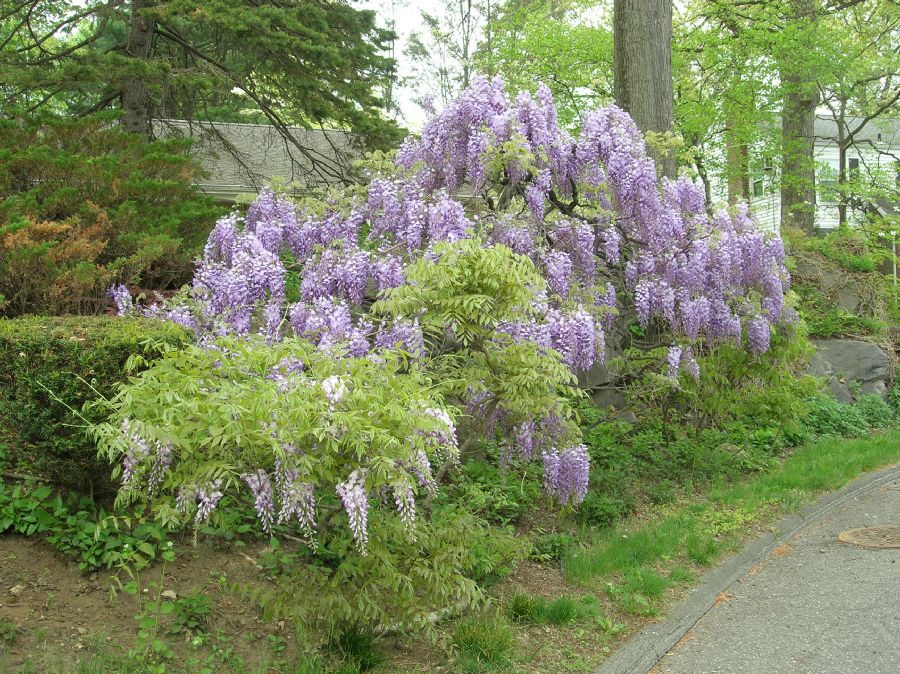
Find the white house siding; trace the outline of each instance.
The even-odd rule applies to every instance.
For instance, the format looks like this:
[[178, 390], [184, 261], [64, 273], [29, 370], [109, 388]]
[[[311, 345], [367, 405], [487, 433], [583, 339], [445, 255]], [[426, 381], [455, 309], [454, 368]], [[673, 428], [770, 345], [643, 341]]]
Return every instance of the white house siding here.
[[[817, 183], [817, 201], [814, 219], [815, 226], [823, 231], [833, 230], [839, 226], [839, 210], [834, 194], [826, 195], [827, 191], [822, 189], [826, 181], [837, 181], [839, 162], [838, 146], [833, 139], [837, 134], [835, 122], [829, 117], [820, 115], [816, 122], [815, 159], [817, 163], [816, 177]], [[871, 121], [858, 136], [858, 147], [848, 148], [848, 168], [851, 159], [860, 159], [860, 171], [865, 171], [867, 166], [879, 170], [895, 171], [893, 158], [878, 151], [900, 154], [900, 120], [888, 119]], [[780, 194], [776, 187], [777, 180], [771, 175], [762, 176], [763, 184], [763, 194], [750, 199], [751, 210], [761, 226], [774, 231], [780, 231]], [[850, 226], [862, 222], [862, 214], [851, 209], [847, 211]], [[847, 121], [852, 128], [855, 120], [851, 119]]]
[[[823, 188], [826, 175], [836, 182], [839, 164], [839, 154], [836, 144], [816, 144], [815, 155], [817, 166], [817, 199], [814, 223], [817, 228], [824, 231], [836, 229], [839, 225], [839, 209], [834, 194]], [[776, 230], [780, 227], [780, 194], [767, 184], [764, 196], [751, 199], [751, 210], [759, 223]], [[860, 159], [861, 171], [865, 165], [879, 167], [884, 165], [883, 156], [876, 151], [858, 151], [852, 148], [848, 152], [848, 166], [850, 159]], [[849, 225], [858, 224], [862, 218], [861, 214], [850, 209], [848, 213]], [[828, 166], [830, 175], [825, 174], [824, 166]]]

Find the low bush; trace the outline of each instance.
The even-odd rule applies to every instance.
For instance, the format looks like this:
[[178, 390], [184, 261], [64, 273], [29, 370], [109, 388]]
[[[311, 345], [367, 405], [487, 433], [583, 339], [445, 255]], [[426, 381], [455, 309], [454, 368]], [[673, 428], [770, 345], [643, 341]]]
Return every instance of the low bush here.
[[900, 417], [900, 383], [896, 383], [888, 392], [886, 401], [889, 406], [898, 417]]
[[200, 171], [189, 155], [190, 142], [179, 140], [148, 142], [118, 129], [106, 115], [78, 120], [46, 119], [36, 123], [13, 120], [0, 120], [0, 247], [0, 292], [7, 297], [1, 315], [20, 315], [26, 313], [99, 313], [107, 304], [105, 292], [113, 280], [158, 289], [187, 281], [204, 239], [224, 207], [198, 192], [191, 182]]
[[828, 396], [817, 397], [809, 402], [809, 416], [806, 422], [806, 426], [809, 432], [816, 435], [826, 435], [849, 438], [862, 436], [871, 431], [887, 428], [896, 423], [897, 414], [890, 404], [891, 399], [887, 402], [876, 394], [864, 394], [853, 404], [842, 403]]
[[569, 548], [573, 547], [575, 543], [575, 538], [570, 534], [564, 533], [537, 534], [532, 540], [532, 547], [530, 558], [535, 561], [541, 562], [561, 560]]
[[512, 658], [514, 643], [514, 636], [510, 625], [498, 617], [479, 618], [474, 616], [459, 621], [454, 628], [453, 643], [458, 652], [460, 668], [466, 672], [478, 672], [509, 664]]
[[854, 406], [861, 415], [868, 426], [874, 429], [880, 429], [889, 427], [895, 420], [895, 412], [878, 394], [866, 394], [859, 397]]
[[840, 402], [830, 397], [822, 397], [814, 399], [809, 402], [809, 413], [806, 424], [811, 433], [818, 435], [827, 435], [841, 437], [858, 437], [865, 434], [869, 430], [869, 426], [864, 415], [857, 407]]
[[49, 543], [61, 552], [75, 556], [82, 571], [118, 567], [126, 563], [134, 564], [139, 570], [157, 557], [161, 546], [165, 543], [165, 532], [159, 525], [146, 522], [136, 522], [114, 517], [99, 508], [88, 498], [72, 496], [66, 499], [45, 486], [37, 487], [27, 484], [7, 485], [0, 481], [0, 534], [11, 532], [27, 536], [45, 535]]
[[118, 385], [127, 379], [126, 364], [133, 355], [151, 359], [166, 349], [189, 343], [191, 336], [177, 325], [146, 319], [118, 319], [103, 317], [42, 318], [38, 317], [0, 320], [0, 442], [8, 447], [1, 463], [8, 470], [44, 477], [55, 483], [86, 492], [109, 486], [111, 466], [97, 458], [96, 444], [87, 434], [87, 424], [99, 422], [106, 416], [99, 409], [83, 418], [81, 410], [86, 402], [113, 395]]

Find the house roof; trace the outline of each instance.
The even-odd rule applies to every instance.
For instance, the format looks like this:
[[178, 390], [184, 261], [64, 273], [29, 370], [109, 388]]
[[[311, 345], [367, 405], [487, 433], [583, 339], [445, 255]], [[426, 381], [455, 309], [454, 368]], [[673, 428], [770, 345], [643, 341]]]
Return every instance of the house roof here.
[[192, 151], [208, 175], [197, 185], [204, 191], [225, 201], [234, 201], [239, 194], [255, 192], [274, 179], [286, 183], [293, 183], [302, 191], [339, 183], [348, 175], [352, 162], [362, 155], [356, 135], [340, 130], [287, 127], [289, 134], [297, 143], [289, 141], [272, 125], [160, 119], [154, 121], [154, 133], [159, 137], [190, 137], [194, 142]]
[[[862, 130], [856, 135], [854, 140], [857, 145], [864, 144], [872, 144], [878, 147], [900, 147], [900, 118], [875, 118], [865, 124]], [[826, 144], [836, 143], [838, 136], [838, 124], [830, 114], [817, 114], [814, 127], [814, 133], [816, 141], [822, 141]], [[864, 118], [855, 116], [847, 116], [844, 121], [851, 131], [855, 129]]]

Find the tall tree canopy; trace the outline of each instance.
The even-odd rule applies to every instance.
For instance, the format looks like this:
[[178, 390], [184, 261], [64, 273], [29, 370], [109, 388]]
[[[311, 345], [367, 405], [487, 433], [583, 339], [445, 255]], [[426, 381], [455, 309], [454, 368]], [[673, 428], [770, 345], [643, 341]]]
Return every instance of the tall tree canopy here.
[[329, 171], [308, 147], [292, 135], [287, 127], [325, 125], [355, 131], [372, 146], [396, 139], [399, 129], [384, 117], [377, 87], [392, 75], [393, 62], [383, 54], [391, 34], [376, 27], [374, 12], [356, 10], [347, 1], [287, 0], [86, 0], [80, 4], [53, 0], [0, 0], [0, 115], [9, 116], [31, 115], [49, 110], [72, 115], [86, 115], [105, 108], [120, 108], [124, 128], [150, 137], [153, 132], [152, 119], [163, 118], [264, 121], [279, 127], [292, 151], [322, 172]]

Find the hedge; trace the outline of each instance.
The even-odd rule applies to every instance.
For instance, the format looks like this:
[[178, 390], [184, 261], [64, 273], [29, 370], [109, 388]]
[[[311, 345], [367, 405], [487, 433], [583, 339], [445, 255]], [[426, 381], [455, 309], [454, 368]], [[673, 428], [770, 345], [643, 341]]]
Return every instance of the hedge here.
[[99, 411], [86, 419], [82, 417], [82, 407], [88, 401], [113, 395], [118, 384], [126, 380], [125, 363], [134, 352], [151, 358], [159, 352], [161, 343], [179, 347], [190, 341], [191, 335], [174, 324], [148, 319], [127, 319], [108, 316], [93, 317], [30, 317], [0, 320], [0, 465], [3, 471], [36, 475], [59, 485], [85, 492], [101, 492], [109, 489], [111, 467], [96, 458], [96, 448], [87, 431], [88, 423], [99, 421]]

